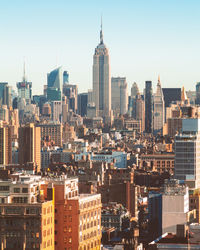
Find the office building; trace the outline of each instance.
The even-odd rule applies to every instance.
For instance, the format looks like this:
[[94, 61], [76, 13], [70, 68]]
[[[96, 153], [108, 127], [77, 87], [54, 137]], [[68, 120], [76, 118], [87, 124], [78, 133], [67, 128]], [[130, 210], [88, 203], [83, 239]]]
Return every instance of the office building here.
[[182, 119], [182, 130], [179, 134], [175, 136], [175, 177], [180, 180], [184, 180], [189, 186], [192, 189], [200, 188], [200, 163], [199, 159], [200, 149], [200, 120], [198, 119]]
[[39, 127], [41, 132], [41, 146], [44, 146], [46, 141], [52, 141], [54, 146], [62, 147], [62, 143], [63, 127], [61, 123], [60, 123], [48, 122], [50, 123], [45, 123], [37, 124], [37, 127]]
[[108, 50], [103, 41], [103, 34], [102, 27], [101, 25], [100, 38], [100, 42], [98, 46], [96, 47], [95, 52], [93, 58], [93, 99], [95, 103], [97, 111], [97, 115], [103, 117], [105, 121], [106, 122], [110, 122], [111, 114], [111, 88], [110, 67], [109, 54]]
[[12, 106], [11, 93], [11, 87], [7, 85], [9, 84], [6, 82], [0, 82], [0, 105], [7, 105], [8, 108]]
[[181, 101], [181, 88], [162, 88], [164, 98], [165, 108], [170, 106], [170, 104], [174, 102]]
[[69, 75], [68, 71], [64, 71], [63, 74], [63, 84], [69, 84]]
[[74, 111], [72, 112], [77, 113], [78, 105], [78, 86], [76, 85], [68, 84], [64, 84], [63, 87], [63, 94], [66, 98], [67, 99], [68, 109]]
[[200, 105], [200, 83], [199, 81], [196, 85], [196, 104]]
[[83, 94], [79, 94], [78, 97], [78, 114], [82, 116], [83, 117], [87, 115], [87, 111], [88, 99], [88, 93], [81, 93]]
[[51, 104], [51, 118], [53, 122], [61, 122], [62, 120], [62, 102], [60, 101], [52, 101]]
[[128, 100], [127, 85], [126, 78], [124, 77], [112, 77], [111, 80], [111, 100], [112, 106], [111, 106], [115, 116], [123, 115], [127, 113], [128, 107]]
[[146, 81], [145, 84], [145, 129], [146, 133], [151, 133], [152, 131], [152, 111], [153, 105], [152, 88], [152, 82], [150, 81]]
[[132, 85], [131, 90], [131, 98], [136, 98], [136, 97], [139, 93], [139, 89], [137, 84], [135, 81]]
[[12, 145], [11, 132], [11, 128], [8, 126], [5, 127], [1, 126], [0, 129], [0, 164], [4, 165], [13, 163], [12, 162]]
[[30, 123], [30, 124], [23, 126], [19, 128], [19, 164], [23, 164], [32, 162], [35, 163], [35, 164], [37, 168], [37, 172], [40, 172], [41, 162], [41, 135], [40, 128], [35, 126], [33, 123]]
[[157, 89], [153, 99], [153, 130], [154, 134], [161, 133], [162, 133], [165, 119], [165, 110], [164, 99], [162, 90], [161, 86], [160, 77], [158, 78]]
[[47, 100], [50, 101], [61, 101], [62, 97], [62, 89], [63, 79], [63, 75], [61, 67], [60, 67], [56, 69], [47, 74]]
[[134, 97], [136, 98], [132, 98], [132, 117], [136, 120], [142, 121], [141, 122], [141, 130], [142, 132], [145, 131], [145, 104], [144, 100], [140, 94], [139, 91], [138, 94]]

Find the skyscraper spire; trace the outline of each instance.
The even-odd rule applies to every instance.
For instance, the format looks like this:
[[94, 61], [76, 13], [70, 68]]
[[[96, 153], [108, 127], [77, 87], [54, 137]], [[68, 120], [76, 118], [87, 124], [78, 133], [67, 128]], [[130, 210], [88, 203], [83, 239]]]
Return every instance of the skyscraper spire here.
[[160, 85], [160, 75], [158, 75], [158, 82]]
[[25, 82], [26, 81], [25, 70], [25, 61], [24, 59], [24, 63], [23, 76], [23, 81]]
[[102, 14], [101, 16], [101, 24], [100, 37], [100, 44], [103, 44], [103, 37], [102, 24]]

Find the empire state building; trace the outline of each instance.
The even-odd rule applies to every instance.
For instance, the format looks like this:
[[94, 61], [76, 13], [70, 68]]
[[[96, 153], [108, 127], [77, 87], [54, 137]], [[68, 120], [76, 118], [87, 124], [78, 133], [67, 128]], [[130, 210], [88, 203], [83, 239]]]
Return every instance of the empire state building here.
[[95, 102], [97, 113], [97, 115], [103, 117], [106, 123], [110, 121], [111, 113], [111, 87], [110, 68], [109, 55], [108, 50], [105, 45], [103, 41], [102, 23], [101, 25], [100, 38], [100, 42], [98, 46], [96, 47], [95, 52], [93, 58], [93, 101]]

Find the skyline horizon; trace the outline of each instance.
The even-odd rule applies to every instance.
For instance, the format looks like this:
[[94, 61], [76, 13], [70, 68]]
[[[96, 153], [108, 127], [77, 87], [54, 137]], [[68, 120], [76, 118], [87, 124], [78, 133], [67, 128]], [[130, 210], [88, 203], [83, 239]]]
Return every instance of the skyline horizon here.
[[56, 1], [30, 1], [21, 0], [11, 5], [6, 2], [0, 3], [0, 25], [2, 38], [0, 46], [2, 63], [0, 69], [0, 82], [6, 81], [16, 90], [16, 82], [21, 81], [23, 69], [23, 58], [26, 57], [26, 70], [28, 79], [33, 83], [33, 94], [40, 94], [46, 81], [47, 73], [60, 64], [70, 75], [70, 83], [77, 84], [80, 93], [92, 88], [92, 60], [95, 48], [99, 42], [100, 20], [103, 12], [103, 27], [105, 43], [109, 49], [111, 70], [111, 77], [126, 77], [129, 93], [132, 85], [136, 81], [142, 93], [146, 79], [156, 84], [158, 75], [160, 75], [162, 87], [184, 86], [186, 90], [195, 90], [196, 83], [200, 81], [199, 64], [200, 51], [199, 47], [200, 37], [198, 32], [200, 24], [198, 13], [199, 2], [195, 0], [188, 2], [184, 0], [180, 3], [170, 0], [166, 3], [156, 0], [148, 1], [144, 0], [140, 2], [127, 0], [121, 2], [101, 0], [101, 5], [87, 0], [83, 4], [80, 0], [75, 3], [67, 3], [62, 0]]

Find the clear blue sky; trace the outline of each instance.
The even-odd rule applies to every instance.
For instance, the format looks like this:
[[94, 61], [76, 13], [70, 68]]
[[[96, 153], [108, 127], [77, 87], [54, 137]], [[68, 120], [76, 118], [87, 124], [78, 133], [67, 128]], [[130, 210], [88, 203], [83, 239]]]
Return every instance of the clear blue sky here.
[[180, 87], [184, 85], [187, 90], [195, 88], [195, 83], [200, 80], [200, 0], [97, 0], [54, 0], [20, 0], [6, 1], [0, 0], [0, 81], [8, 81], [10, 85], [15, 86], [17, 81], [21, 81], [23, 70], [23, 61], [25, 56], [28, 80], [33, 81], [33, 94], [42, 93], [43, 87], [46, 82], [46, 74], [58, 65], [62, 65], [64, 69], [69, 71], [71, 83], [78, 84], [79, 92], [92, 88], [92, 66], [94, 50], [99, 41], [100, 17], [103, 12], [103, 24], [104, 40], [110, 52], [111, 76], [126, 76], [129, 88], [135, 80], [143, 91], [145, 80], [152, 80], [155, 87], [159, 73], [163, 87]]

